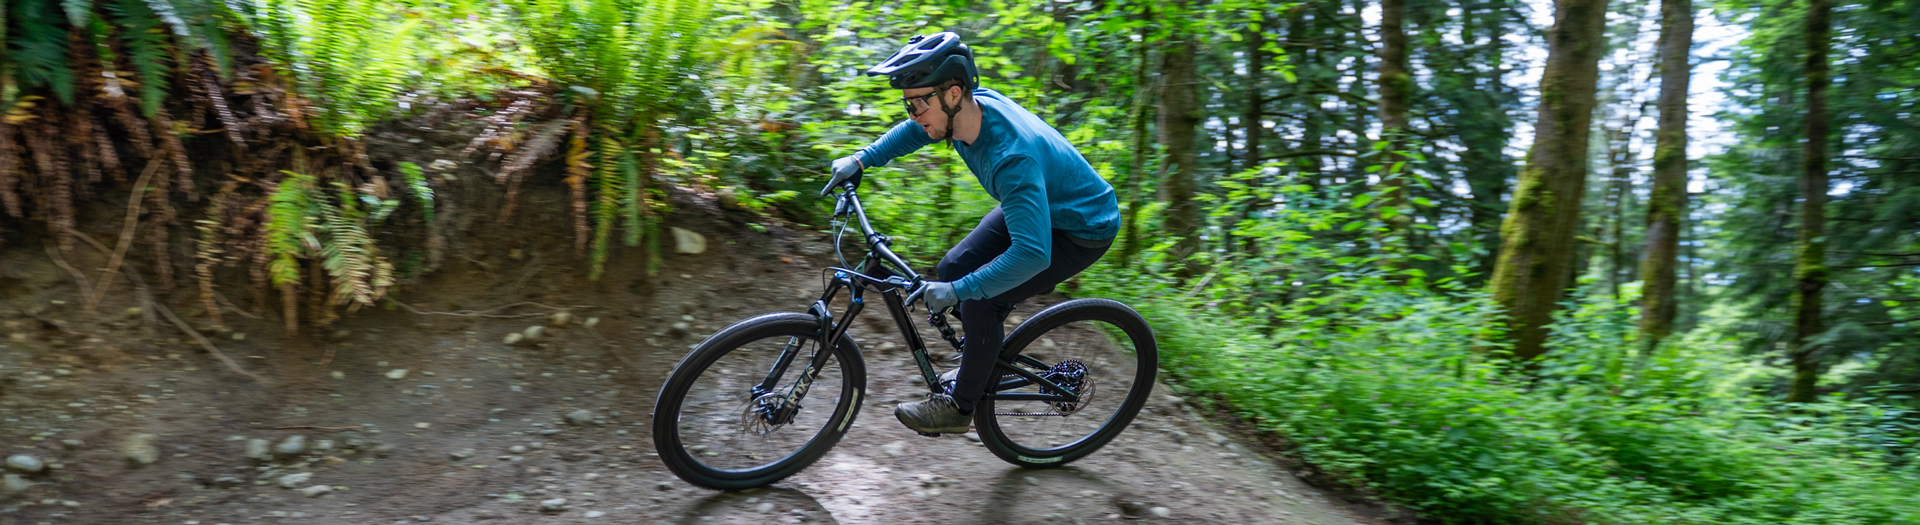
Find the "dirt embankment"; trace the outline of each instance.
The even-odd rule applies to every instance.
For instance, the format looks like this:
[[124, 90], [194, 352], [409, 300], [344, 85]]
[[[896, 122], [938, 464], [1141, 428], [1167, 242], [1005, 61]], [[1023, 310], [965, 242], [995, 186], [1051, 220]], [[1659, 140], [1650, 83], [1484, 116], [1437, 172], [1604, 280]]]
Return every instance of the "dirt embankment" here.
[[[692, 488], [669, 475], [652, 452], [647, 420], [658, 385], [691, 344], [735, 320], [766, 311], [799, 310], [819, 293], [819, 271], [833, 255], [823, 238], [740, 212], [721, 210], [692, 190], [675, 189], [668, 224], [703, 236], [704, 254], [667, 254], [663, 271], [646, 276], [636, 250], [617, 253], [601, 282], [585, 281], [583, 257], [574, 253], [563, 189], [529, 185], [516, 218], [503, 226], [483, 212], [466, 219], [439, 270], [393, 296], [407, 305], [359, 311], [332, 326], [285, 337], [274, 307], [231, 292], [229, 332], [207, 332], [206, 338], [261, 382], [230, 372], [198, 343], [125, 293], [112, 294], [97, 313], [86, 313], [70, 274], [41, 250], [0, 250], [0, 454], [19, 457], [0, 494], [0, 524], [406, 523], [792, 523], [1082, 523], [1140, 519], [1179, 522], [1320, 524], [1385, 523], [1378, 508], [1347, 505], [1303, 483], [1163, 390], [1133, 426], [1105, 450], [1066, 468], [1033, 472], [1010, 467], [964, 437], [925, 438], [899, 426], [889, 414], [894, 403], [914, 398], [911, 362], [882, 312], [869, 312], [853, 333], [865, 348], [871, 397], [845, 441], [812, 468], [771, 488], [729, 494]], [[96, 277], [108, 257], [80, 249], [61, 262]], [[458, 140], [427, 140], [410, 159], [426, 166]], [[155, 291], [158, 300], [186, 313], [195, 291]], [[482, 173], [454, 171], [454, 183], [485, 188]], [[1060, 298], [1041, 296], [1014, 314], [1019, 319]], [[537, 326], [538, 336], [509, 345], [506, 338]], [[102, 219], [81, 229], [108, 232], [114, 223]]]

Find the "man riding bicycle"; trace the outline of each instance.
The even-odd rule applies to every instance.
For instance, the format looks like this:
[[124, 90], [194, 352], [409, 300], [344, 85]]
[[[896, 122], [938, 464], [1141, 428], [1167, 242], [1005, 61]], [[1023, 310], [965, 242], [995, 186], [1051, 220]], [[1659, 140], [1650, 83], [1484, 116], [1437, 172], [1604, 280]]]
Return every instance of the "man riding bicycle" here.
[[959, 244], [949, 250], [936, 269], [940, 281], [928, 281], [923, 296], [931, 312], [956, 307], [965, 335], [961, 366], [940, 376], [950, 394], [932, 394], [927, 400], [900, 404], [894, 414], [905, 426], [924, 434], [968, 432], [975, 403], [984, 395], [1005, 335], [1003, 323], [1017, 303], [1067, 280], [1093, 264], [1111, 247], [1120, 225], [1117, 200], [1113, 189], [1059, 132], [1000, 93], [980, 87], [972, 52], [954, 32], [912, 37], [904, 48], [865, 73], [869, 76], [888, 76], [891, 88], [900, 89], [909, 117], [868, 146], [832, 162], [830, 190], [867, 167], [878, 167], [929, 144], [947, 139], [991, 197], [999, 202]]

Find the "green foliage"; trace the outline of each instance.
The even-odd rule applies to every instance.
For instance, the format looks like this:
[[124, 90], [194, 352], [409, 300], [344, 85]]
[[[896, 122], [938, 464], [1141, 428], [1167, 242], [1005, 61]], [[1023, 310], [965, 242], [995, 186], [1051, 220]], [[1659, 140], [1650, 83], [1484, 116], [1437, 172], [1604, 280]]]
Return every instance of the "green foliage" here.
[[11, 43], [16, 49], [4, 57], [12, 63], [1, 64], [19, 72], [25, 88], [48, 88], [61, 103], [72, 104], [74, 96], [74, 73], [67, 63], [67, 33], [57, 3], [35, 0], [12, 0], [8, 6], [10, 13], [5, 21], [12, 24]]
[[269, 257], [268, 271], [272, 284], [277, 287], [301, 284], [301, 272], [297, 259], [303, 257], [320, 244], [311, 231], [313, 227], [310, 215], [313, 205], [313, 180], [311, 176], [290, 172], [284, 172], [287, 177], [280, 182], [270, 199], [265, 249]]
[[170, 54], [166, 36], [162, 29], [159, 17], [153, 13], [144, 0], [116, 0], [110, 6], [122, 28], [118, 34], [126, 49], [126, 54], [135, 69], [140, 90], [140, 102], [143, 115], [150, 117], [155, 115], [166, 97], [171, 75]]
[[351, 304], [350, 309], [373, 305], [393, 282], [393, 267], [380, 255], [377, 247], [365, 232], [366, 214], [355, 206], [354, 191], [342, 184], [336, 183], [339, 196], [337, 205], [325, 199], [315, 199], [320, 216], [324, 219], [324, 232], [320, 253], [323, 268], [332, 279], [331, 305]]
[[325, 132], [346, 136], [358, 135], [373, 121], [391, 113], [408, 71], [416, 66], [412, 45], [421, 21], [407, 16], [408, 5], [377, 0], [254, 0], [245, 21], [262, 35], [262, 54], [288, 67], [299, 81], [302, 93], [316, 101], [315, 123]]
[[426, 223], [431, 223], [435, 221], [434, 200], [434, 192], [419, 166], [411, 162], [399, 162], [398, 167], [404, 178], [405, 185], [414, 196], [416, 201], [422, 208], [423, 218]]

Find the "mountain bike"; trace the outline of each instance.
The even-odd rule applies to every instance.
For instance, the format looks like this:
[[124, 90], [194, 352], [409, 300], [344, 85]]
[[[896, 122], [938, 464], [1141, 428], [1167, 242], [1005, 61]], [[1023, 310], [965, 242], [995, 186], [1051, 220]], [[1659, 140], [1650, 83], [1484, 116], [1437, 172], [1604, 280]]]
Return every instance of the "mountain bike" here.
[[[841, 266], [831, 267], [822, 294], [805, 312], [770, 313], [739, 321], [709, 336], [678, 363], [657, 397], [651, 429], [658, 456], [682, 480], [709, 489], [736, 490], [765, 486], [797, 473], [824, 456], [848, 432], [867, 394], [867, 369], [859, 346], [847, 331], [866, 306], [866, 294], [876, 294], [888, 310], [917, 367], [916, 385], [923, 383], [930, 394], [946, 391], [926, 344], [912, 320], [911, 308], [925, 290], [923, 278], [890, 248], [891, 239], [873, 230], [857, 192], [860, 178], [857, 174], [838, 188], [833, 216], [835, 250]], [[1025, 468], [1061, 467], [1100, 449], [1127, 428], [1149, 397], [1157, 369], [1157, 346], [1146, 320], [1129, 306], [1108, 299], [1076, 299], [1055, 304], [1031, 316], [1008, 333], [996, 364], [998, 378], [976, 405], [973, 426], [982, 445], [1000, 459]], [[867, 252], [859, 265], [848, 265], [840, 248], [849, 223], [858, 225]], [[945, 311], [929, 312], [925, 320], [957, 351], [964, 347]], [[830, 308], [843, 290], [849, 295], [838, 317]], [[1005, 322], [1001, 319], [957, 319], [961, 322]]]

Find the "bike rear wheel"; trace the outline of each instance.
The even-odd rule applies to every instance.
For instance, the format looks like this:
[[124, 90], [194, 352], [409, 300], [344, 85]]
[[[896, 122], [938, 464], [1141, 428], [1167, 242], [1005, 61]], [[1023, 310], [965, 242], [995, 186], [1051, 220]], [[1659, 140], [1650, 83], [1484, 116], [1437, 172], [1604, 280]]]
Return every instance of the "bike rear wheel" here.
[[[737, 490], [765, 486], [792, 475], [818, 460], [842, 438], [856, 416], [865, 387], [864, 363], [854, 342], [846, 337], [832, 350], [823, 350], [816, 317], [798, 313], [775, 313], [743, 320], [709, 337], [677, 365], [659, 395], [653, 417], [653, 437], [659, 458], [681, 479], [698, 486], [721, 490]], [[820, 350], [831, 353], [795, 409], [783, 403]], [[754, 387], [762, 383], [791, 345], [794, 354], [773, 389], [754, 396]]]
[[[1079, 299], [1050, 306], [1014, 329], [1008, 336], [1000, 360], [1022, 367], [1073, 391], [1082, 401], [1075, 403], [1029, 400], [983, 398], [975, 408], [975, 427], [985, 448], [1007, 462], [1030, 469], [1060, 467], [1096, 451], [1119, 435], [1134, 419], [1151, 394], [1157, 370], [1157, 346], [1146, 320], [1123, 303], [1104, 299]], [[1047, 394], [1049, 389], [1021, 380], [1013, 379], [1003, 370], [996, 370], [1000, 383], [992, 387], [1000, 394]]]

